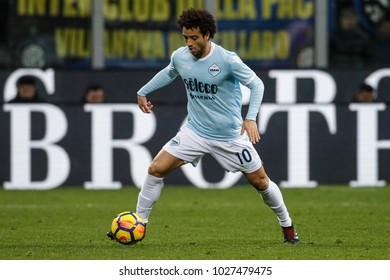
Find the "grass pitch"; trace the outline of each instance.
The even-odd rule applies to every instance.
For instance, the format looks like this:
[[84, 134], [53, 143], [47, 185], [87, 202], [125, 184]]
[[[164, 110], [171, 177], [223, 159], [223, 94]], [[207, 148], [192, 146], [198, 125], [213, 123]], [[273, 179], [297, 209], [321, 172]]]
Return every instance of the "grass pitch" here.
[[132, 246], [126, 246], [110, 240], [106, 236], [112, 220], [117, 213], [127, 210], [135, 210], [138, 191], [135, 187], [128, 187], [115, 191], [95, 191], [78, 188], [64, 187], [48, 191], [10, 191], [0, 190], [0, 260], [168, 260], [340, 260], [390, 260], [390, 187], [378, 188], [352, 188], [345, 186], [325, 186], [309, 189], [282, 189], [285, 200], [301, 240], [299, 245], [283, 244], [282, 234], [275, 215], [263, 202], [255, 190], [248, 186], [238, 186], [223, 190], [204, 190], [193, 187], [174, 187], [166, 186], [163, 190], [160, 200], [155, 206], [150, 218], [146, 238], [141, 242]]

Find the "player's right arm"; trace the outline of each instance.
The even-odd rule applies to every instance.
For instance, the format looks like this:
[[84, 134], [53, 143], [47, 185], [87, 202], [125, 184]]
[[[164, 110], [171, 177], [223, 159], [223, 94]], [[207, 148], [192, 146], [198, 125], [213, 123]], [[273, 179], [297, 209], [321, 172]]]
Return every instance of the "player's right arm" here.
[[137, 97], [138, 105], [142, 112], [146, 113], [150, 113], [152, 108], [153, 108], [153, 104], [149, 101], [148, 101], [146, 97], [144, 96], [137, 95]]
[[179, 74], [175, 68], [174, 63], [174, 58], [175, 52], [171, 55], [171, 60], [168, 66], [167, 66], [161, 70], [146, 84], [136, 93], [140, 96], [145, 96], [150, 93], [171, 83]]
[[153, 106], [151, 102], [147, 100], [146, 95], [152, 92], [169, 84], [179, 75], [174, 66], [173, 60], [174, 52], [171, 57], [171, 60], [169, 65], [160, 71], [146, 84], [137, 92], [137, 99], [138, 105], [142, 112], [146, 113], [150, 113]]

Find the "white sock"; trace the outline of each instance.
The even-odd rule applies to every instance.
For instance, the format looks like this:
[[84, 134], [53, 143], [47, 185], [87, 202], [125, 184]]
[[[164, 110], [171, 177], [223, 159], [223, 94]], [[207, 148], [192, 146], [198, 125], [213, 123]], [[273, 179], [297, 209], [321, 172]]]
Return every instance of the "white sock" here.
[[161, 189], [164, 187], [163, 178], [159, 178], [148, 174], [144, 184], [138, 196], [136, 211], [143, 219], [146, 224], [147, 222], [153, 206], [159, 198], [161, 193]]
[[263, 191], [259, 191], [263, 199], [264, 203], [270, 207], [274, 212], [277, 216], [279, 223], [282, 227], [287, 227], [292, 225], [292, 222], [284, 202], [282, 194], [279, 188], [273, 181], [269, 180], [269, 185], [267, 189]]

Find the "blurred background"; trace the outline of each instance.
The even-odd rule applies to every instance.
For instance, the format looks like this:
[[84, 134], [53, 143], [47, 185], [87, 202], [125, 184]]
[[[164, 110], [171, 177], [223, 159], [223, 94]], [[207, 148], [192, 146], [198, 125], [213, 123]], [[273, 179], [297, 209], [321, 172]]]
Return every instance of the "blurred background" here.
[[229, 49], [238, 53], [246, 63], [252, 67], [266, 69], [270, 68], [357, 67], [381, 67], [390, 63], [390, 0], [330, 0], [324, 1], [306, 0], [296, 1], [185, 0], [52, 0], [0, 0], [0, 67], [4, 69], [26, 67], [66, 69], [117, 68], [126, 69], [139, 67], [154, 69], [166, 65], [173, 50], [182, 44], [181, 36], [176, 24], [177, 16], [183, 10], [191, 6], [209, 9], [215, 16], [218, 22], [218, 31], [215, 41]]
[[[384, 186], [390, 179], [390, 112], [387, 105], [390, 101], [390, 0], [110, 0], [0, 0], [0, 83], [3, 93], [0, 97], [0, 184], [6, 189], [40, 189], [82, 185], [86, 188], [119, 188], [123, 185], [141, 185], [151, 159], [176, 132], [186, 117], [186, 94], [180, 78], [150, 97], [155, 106], [148, 118], [137, 108], [136, 92], [169, 62], [172, 51], [185, 44], [177, 24], [177, 17], [182, 11], [191, 7], [208, 9], [216, 18], [218, 31], [213, 41], [229, 50], [234, 51], [252, 68], [265, 84], [265, 93], [258, 120], [262, 141], [256, 146], [273, 180], [284, 187], [311, 187], [323, 184], [348, 184], [352, 186]], [[226, 174], [215, 162], [205, 157], [198, 168], [183, 168], [167, 179], [165, 183], [224, 188], [237, 184], [247, 184], [240, 174]], [[27, 90], [35, 87], [39, 98], [23, 100], [19, 97], [22, 87]], [[244, 88], [243, 112], [248, 108], [248, 90]]]

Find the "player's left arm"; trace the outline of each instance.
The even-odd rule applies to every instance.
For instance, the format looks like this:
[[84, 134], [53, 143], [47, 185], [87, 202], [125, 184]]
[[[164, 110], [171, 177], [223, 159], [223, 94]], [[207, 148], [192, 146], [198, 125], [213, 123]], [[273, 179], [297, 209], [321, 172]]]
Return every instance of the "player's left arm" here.
[[258, 129], [257, 124], [255, 120], [251, 120], [245, 119], [242, 125], [241, 134], [241, 135], [246, 131], [250, 141], [254, 144], [258, 143], [260, 139], [260, 134]]
[[237, 55], [233, 55], [231, 61], [231, 67], [233, 74], [240, 82], [242, 84], [250, 89], [251, 93], [250, 92], [249, 108], [242, 126], [241, 133], [242, 135], [246, 131], [250, 140], [254, 144], [260, 140], [260, 136], [256, 121], [257, 117], [263, 97], [264, 91], [264, 84], [260, 78], [255, 74], [253, 70], [248, 67]]
[[260, 136], [256, 120], [259, 111], [263, 96], [264, 88], [264, 84], [256, 74], [254, 78], [250, 83], [246, 85], [251, 91], [248, 111], [242, 126], [242, 133], [246, 130], [250, 140], [254, 145], [260, 140]]

